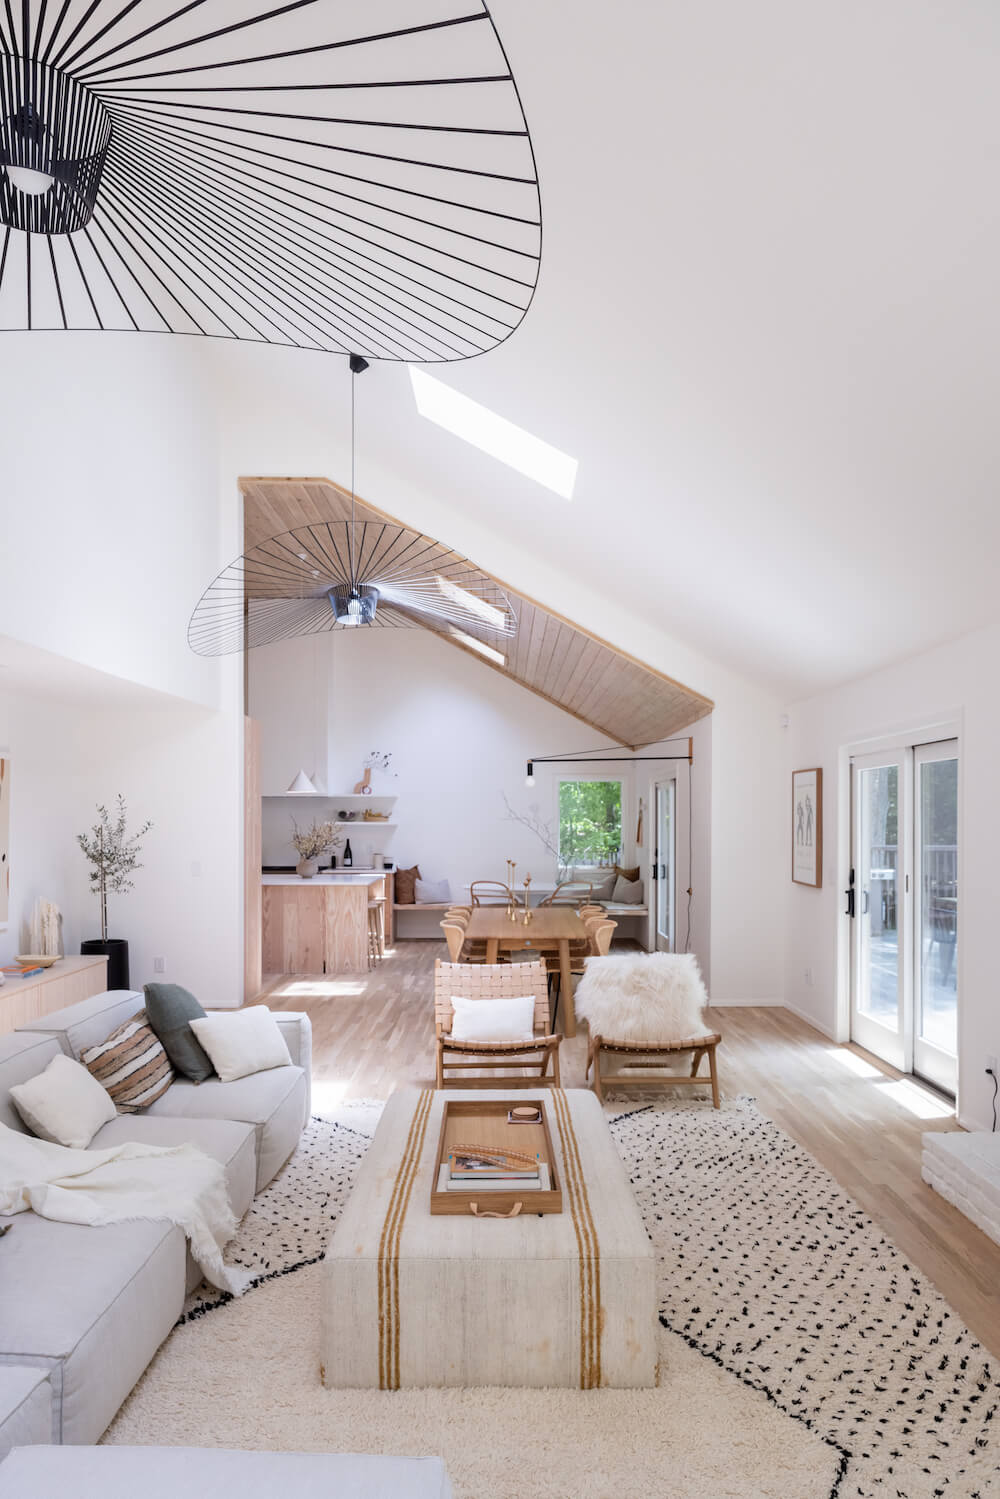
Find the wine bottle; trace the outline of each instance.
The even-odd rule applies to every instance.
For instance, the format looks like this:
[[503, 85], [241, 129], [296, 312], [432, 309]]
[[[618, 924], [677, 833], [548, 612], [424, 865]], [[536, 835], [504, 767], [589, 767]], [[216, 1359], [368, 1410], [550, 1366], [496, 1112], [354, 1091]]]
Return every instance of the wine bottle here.
[[343, 857], [343, 868], [353, 868], [353, 858], [349, 839], [346, 841]]

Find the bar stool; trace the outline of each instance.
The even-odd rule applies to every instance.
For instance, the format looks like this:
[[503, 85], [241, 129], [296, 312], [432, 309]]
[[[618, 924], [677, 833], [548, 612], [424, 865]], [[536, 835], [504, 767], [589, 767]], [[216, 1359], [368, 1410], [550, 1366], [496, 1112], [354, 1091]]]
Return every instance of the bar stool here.
[[376, 966], [381, 960], [384, 954], [384, 897], [376, 897], [369, 900], [367, 905], [368, 917], [368, 965], [370, 969]]

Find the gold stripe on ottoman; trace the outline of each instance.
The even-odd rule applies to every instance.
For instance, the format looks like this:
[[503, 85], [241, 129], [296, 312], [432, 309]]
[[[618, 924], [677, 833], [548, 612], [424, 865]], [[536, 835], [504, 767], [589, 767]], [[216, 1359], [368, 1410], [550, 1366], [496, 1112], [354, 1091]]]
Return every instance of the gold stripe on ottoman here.
[[149, 1025], [144, 1009], [119, 1027], [105, 1041], [82, 1051], [79, 1058], [92, 1074], [108, 1091], [120, 1112], [128, 1113], [142, 1110], [162, 1095], [174, 1080], [175, 1074], [163, 1046]]
[[602, 1385], [601, 1352], [604, 1313], [601, 1303], [600, 1248], [589, 1199], [577, 1138], [565, 1093], [562, 1089], [553, 1089], [551, 1094], [560, 1140], [565, 1182], [580, 1259], [580, 1389], [598, 1388]]
[[400, 1388], [399, 1369], [400, 1332], [399, 1291], [399, 1246], [411, 1192], [421, 1156], [433, 1095], [430, 1090], [424, 1090], [420, 1094], [410, 1127], [401, 1163], [397, 1173], [379, 1244], [378, 1289], [379, 1383], [380, 1389], [396, 1389]]

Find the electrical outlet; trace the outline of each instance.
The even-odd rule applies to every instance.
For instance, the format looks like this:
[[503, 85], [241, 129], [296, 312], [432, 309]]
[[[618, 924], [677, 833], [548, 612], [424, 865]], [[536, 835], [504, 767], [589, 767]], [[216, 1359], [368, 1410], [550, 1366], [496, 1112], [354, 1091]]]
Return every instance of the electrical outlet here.
[[996, 1076], [1000, 1075], [998, 1071], [998, 1058], [994, 1055], [988, 1055], [986, 1061], [985, 1070], [992, 1073]]
[[154, 973], [161, 974], [165, 972], [165, 959], [162, 957], [154, 957], [153, 962], [153, 969]]

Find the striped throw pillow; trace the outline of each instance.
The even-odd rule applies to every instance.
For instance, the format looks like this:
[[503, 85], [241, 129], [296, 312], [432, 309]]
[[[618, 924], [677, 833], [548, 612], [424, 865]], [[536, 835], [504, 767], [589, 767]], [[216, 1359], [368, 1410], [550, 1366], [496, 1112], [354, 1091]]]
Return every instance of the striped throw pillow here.
[[104, 1041], [81, 1052], [80, 1059], [92, 1074], [108, 1091], [119, 1112], [129, 1113], [141, 1111], [163, 1094], [173, 1082], [175, 1074], [163, 1046], [148, 1024], [144, 1009], [124, 1023]]

